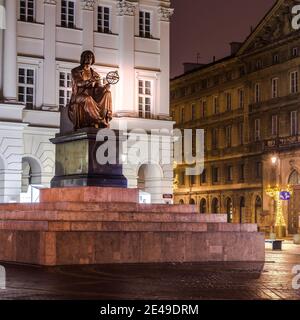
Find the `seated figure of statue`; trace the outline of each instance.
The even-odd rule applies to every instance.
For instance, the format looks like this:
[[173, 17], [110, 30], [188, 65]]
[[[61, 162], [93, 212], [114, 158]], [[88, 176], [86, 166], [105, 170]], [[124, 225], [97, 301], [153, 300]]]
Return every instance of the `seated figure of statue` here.
[[72, 70], [72, 94], [68, 108], [68, 115], [74, 126], [75, 130], [88, 127], [99, 128], [104, 128], [109, 127], [109, 123], [112, 118], [112, 101], [110, 89], [110, 84], [101, 85], [101, 79], [98, 73], [93, 70], [91, 66], [95, 63], [95, 57], [92, 51], [84, 51], [81, 56], [80, 65]]

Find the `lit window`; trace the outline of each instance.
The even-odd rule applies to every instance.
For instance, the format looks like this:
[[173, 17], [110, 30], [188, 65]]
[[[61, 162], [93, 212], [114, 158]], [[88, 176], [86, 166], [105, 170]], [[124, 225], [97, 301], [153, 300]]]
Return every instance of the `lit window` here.
[[291, 72], [290, 77], [290, 93], [297, 93], [298, 91], [298, 71], [293, 71], [295, 72]]
[[26, 68], [19, 68], [18, 71], [18, 101], [24, 103], [28, 109], [33, 109], [35, 101], [35, 73], [34, 69]]
[[59, 77], [59, 105], [60, 107], [64, 107], [69, 103], [71, 95], [71, 90], [72, 92], [71, 85], [71, 73], [69, 72], [60, 72]]
[[272, 81], [272, 98], [277, 98], [278, 96], [278, 78], [273, 78]]
[[139, 16], [139, 33], [140, 37], [149, 38], [151, 38], [151, 16], [150, 12], [142, 11], [140, 11]]
[[35, 2], [34, 0], [20, 0], [20, 20], [22, 21], [29, 22], [33, 22], [34, 20]]
[[292, 111], [291, 114], [290, 119], [291, 117], [291, 135], [293, 136], [298, 135], [298, 112], [296, 111]]
[[73, 28], [75, 27], [75, 5], [74, 1], [72, 1], [62, 0], [61, 5], [61, 25], [62, 27]]
[[152, 92], [152, 88], [151, 81], [145, 80], [139, 80], [139, 117], [142, 118], [151, 118]]
[[98, 32], [105, 33], [110, 33], [110, 7], [98, 6]]

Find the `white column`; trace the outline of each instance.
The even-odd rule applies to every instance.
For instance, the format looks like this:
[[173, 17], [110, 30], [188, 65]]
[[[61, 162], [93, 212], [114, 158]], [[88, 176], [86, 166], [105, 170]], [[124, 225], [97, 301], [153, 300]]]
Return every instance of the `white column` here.
[[56, 62], [56, 0], [44, 0], [44, 17], [45, 21], [44, 30], [44, 76], [43, 101], [43, 109], [53, 109], [57, 108], [56, 101], [56, 70], [55, 66]]
[[6, 101], [17, 101], [17, 5], [16, 0], [6, 0], [6, 28], [4, 32], [4, 37], [3, 70], [3, 96]]
[[130, 116], [134, 115], [135, 109], [135, 75], [134, 71], [135, 63], [135, 40], [134, 19], [136, 4], [128, 1], [123, 0], [117, 3], [119, 26], [119, 56], [120, 78], [120, 82], [118, 86], [120, 92], [118, 101], [115, 110], [118, 115], [123, 116]]
[[175, 10], [173, 9], [162, 7], [161, 6], [158, 10], [160, 21], [160, 68], [161, 72], [160, 81], [160, 93], [158, 110], [158, 116], [163, 119], [168, 118], [169, 116], [169, 108], [170, 100], [169, 96], [170, 88], [170, 18]]
[[94, 12], [95, 0], [82, 0], [82, 21], [83, 35], [82, 44], [83, 50], [93, 50], [94, 44]]
[[[4, 13], [5, 15], [4, 0], [0, 0], [0, 48], [3, 48], [3, 40], [5, 24], [6, 24], [5, 18]], [[0, 102], [3, 94], [3, 83], [2, 79], [3, 75], [3, 50], [0, 50]]]

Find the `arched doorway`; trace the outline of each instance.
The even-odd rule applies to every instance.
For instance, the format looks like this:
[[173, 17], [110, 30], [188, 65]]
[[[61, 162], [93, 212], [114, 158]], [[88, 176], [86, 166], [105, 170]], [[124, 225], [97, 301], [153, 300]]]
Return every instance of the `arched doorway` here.
[[300, 175], [297, 170], [295, 170], [291, 172], [291, 173], [288, 180], [288, 184], [293, 187], [293, 196], [291, 200], [289, 201], [288, 210], [288, 233], [291, 234], [296, 234], [298, 231], [299, 226], [300, 204], [299, 200], [300, 196]]
[[200, 213], [202, 214], [206, 214], [207, 212], [207, 203], [206, 199], [202, 198], [204, 199], [201, 199], [200, 204]]
[[261, 215], [262, 211], [262, 202], [261, 197], [257, 196], [255, 200], [255, 213], [254, 217], [255, 221], [253, 221], [257, 224], [259, 220], [259, 216]]
[[194, 199], [192, 197], [189, 202], [190, 205], [195, 205], [196, 203]]
[[35, 159], [31, 157], [24, 157], [22, 160], [22, 181], [20, 199], [21, 202], [39, 202], [39, 190], [42, 186], [41, 181], [42, 172], [40, 163]]
[[233, 205], [232, 200], [229, 196], [226, 200], [226, 207], [227, 219], [228, 223], [232, 223], [233, 219]]
[[219, 212], [219, 202], [218, 198], [214, 198], [212, 201], [212, 207], [211, 205], [212, 209], [212, 214], [218, 214]]
[[244, 223], [245, 215], [245, 197], [241, 197], [240, 200], [239, 215], [239, 219], [240, 223]]
[[180, 205], [184, 205], [184, 200], [182, 199], [180, 199], [179, 202]]
[[149, 199], [149, 203], [163, 203], [161, 185], [162, 187], [162, 171], [159, 165], [151, 164], [144, 164], [139, 167], [138, 174], [137, 184], [139, 189], [140, 189], [141, 193], [145, 199]]

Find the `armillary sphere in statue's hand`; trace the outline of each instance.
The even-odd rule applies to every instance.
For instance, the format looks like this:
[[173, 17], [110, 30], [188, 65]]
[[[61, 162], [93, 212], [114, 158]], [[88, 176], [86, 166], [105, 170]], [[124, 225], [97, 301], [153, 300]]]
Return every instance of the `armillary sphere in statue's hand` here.
[[119, 71], [113, 71], [109, 72], [106, 76], [106, 80], [110, 85], [114, 85], [118, 83], [120, 79], [118, 72]]

